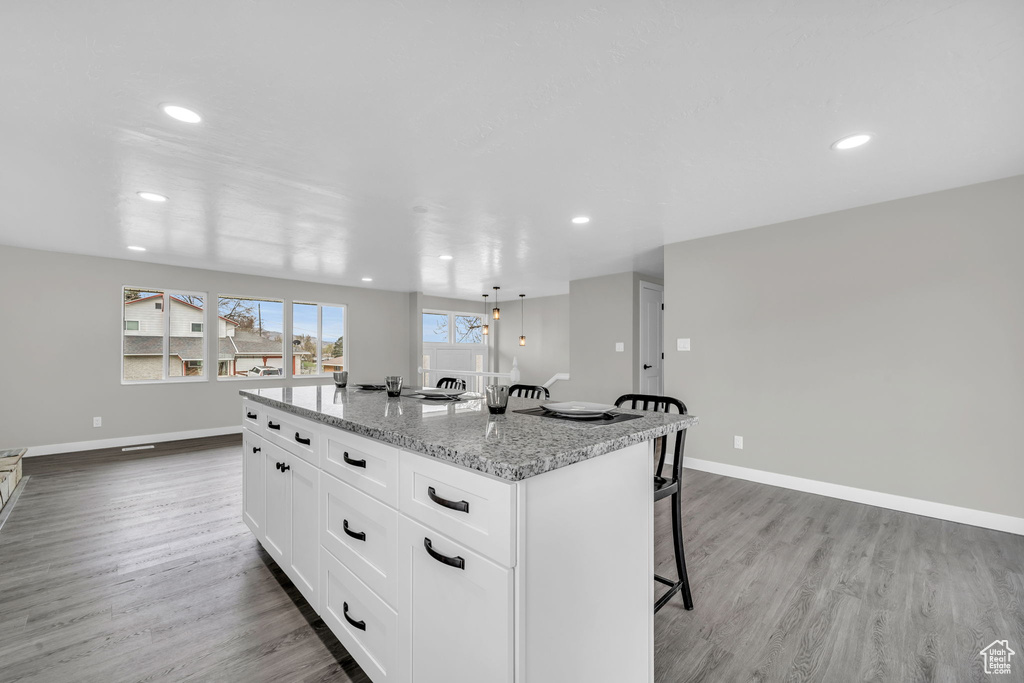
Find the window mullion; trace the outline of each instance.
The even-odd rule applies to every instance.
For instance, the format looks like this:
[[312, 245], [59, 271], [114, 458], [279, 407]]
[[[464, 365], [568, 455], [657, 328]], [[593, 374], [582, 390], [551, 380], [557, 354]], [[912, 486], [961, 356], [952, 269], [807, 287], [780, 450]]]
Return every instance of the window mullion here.
[[323, 308], [321, 304], [317, 304], [317, 341], [315, 345], [316, 349], [316, 374], [319, 375], [323, 374], [322, 360], [323, 340], [322, 334], [323, 320]]
[[167, 380], [170, 376], [169, 369], [169, 348], [170, 326], [170, 299], [171, 295], [169, 291], [165, 290], [163, 294], [163, 310], [161, 311], [163, 322], [163, 380]]

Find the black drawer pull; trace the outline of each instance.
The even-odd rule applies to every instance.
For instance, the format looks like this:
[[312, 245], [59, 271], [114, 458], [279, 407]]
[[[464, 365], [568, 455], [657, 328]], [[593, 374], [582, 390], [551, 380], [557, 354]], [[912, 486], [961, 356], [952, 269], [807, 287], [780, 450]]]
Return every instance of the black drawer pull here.
[[366, 540], [366, 532], [355, 532], [350, 530], [348, 522], [346, 518], [343, 522], [343, 528], [346, 534], [353, 538], [357, 540], [364, 541]]
[[245, 416], [249, 419], [257, 419], [257, 414], [247, 412]]
[[310, 445], [312, 439], [308, 438], [304, 439], [300, 437], [300, 435], [297, 431], [295, 434], [295, 440], [299, 443], [305, 445]]
[[429, 555], [436, 560], [442, 563], [464, 571], [465, 560], [459, 556], [453, 557], [449, 557], [441, 554], [434, 550], [433, 549], [430, 539], [425, 537], [424, 540], [424, 546]]
[[271, 429], [276, 430], [280, 430], [281, 426], [282, 425], [278, 424], [275, 425], [272, 421], [268, 420], [268, 428]]
[[356, 460], [350, 458], [347, 451], [343, 453], [343, 458], [344, 462], [350, 465], [355, 467], [366, 468], [366, 459]]
[[275, 468], [279, 470], [280, 471], [284, 463], [278, 462], [275, 464]]
[[252, 451], [254, 452], [252, 453], [256, 453], [261, 451], [261, 448], [259, 447], [253, 447]]
[[469, 509], [469, 503], [466, 501], [462, 501], [456, 502], [445, 499], [436, 495], [434, 487], [428, 487], [428, 497], [434, 502], [439, 505], [456, 511], [468, 513]]
[[365, 631], [366, 629], [366, 625], [365, 621], [356, 621], [351, 618], [348, 613], [348, 606], [347, 602], [343, 602], [343, 614], [348, 623], [357, 629]]
[[289, 465], [282, 463], [281, 469], [282, 473], [286, 471], [290, 470], [290, 465]]

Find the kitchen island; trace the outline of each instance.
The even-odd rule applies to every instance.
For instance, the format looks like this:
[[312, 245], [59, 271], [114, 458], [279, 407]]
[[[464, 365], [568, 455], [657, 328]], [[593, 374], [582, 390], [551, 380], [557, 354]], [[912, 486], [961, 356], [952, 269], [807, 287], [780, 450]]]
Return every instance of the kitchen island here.
[[642, 412], [637, 419], [609, 424], [554, 419], [514, 412], [539, 406], [538, 400], [512, 398], [505, 415], [490, 415], [483, 400], [435, 401], [354, 389], [329, 385], [243, 390], [243, 520], [373, 681], [486, 683], [653, 680], [653, 512], [651, 440], [693, 425], [695, 417]]

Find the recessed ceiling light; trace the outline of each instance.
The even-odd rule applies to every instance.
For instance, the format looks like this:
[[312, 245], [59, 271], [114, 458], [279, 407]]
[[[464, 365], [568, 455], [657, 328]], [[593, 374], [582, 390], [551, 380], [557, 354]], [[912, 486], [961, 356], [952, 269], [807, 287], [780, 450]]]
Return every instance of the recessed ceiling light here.
[[444, 254], [439, 256], [439, 259], [444, 260], [452, 260], [454, 256], [446, 254]]
[[585, 224], [590, 222], [590, 218], [585, 216], [577, 216], [572, 219], [572, 223], [579, 225]]
[[142, 252], [146, 251], [146, 247], [131, 245], [127, 247], [130, 250], [135, 251]]
[[166, 196], [156, 193], [144, 191], [141, 191], [136, 194], [141, 198], [149, 201], [156, 202], [164, 202], [168, 199]]
[[363, 276], [362, 281], [366, 282], [370, 282], [374, 279], [369, 277], [364, 277]]
[[872, 137], [870, 134], [863, 133], [859, 134], [856, 134], [845, 137], [835, 142], [830, 147], [835, 150], [849, 150], [863, 145], [870, 141]]
[[200, 115], [194, 111], [177, 105], [167, 104], [162, 107], [163, 111], [169, 116], [179, 121], [190, 123], [199, 123], [202, 119]]

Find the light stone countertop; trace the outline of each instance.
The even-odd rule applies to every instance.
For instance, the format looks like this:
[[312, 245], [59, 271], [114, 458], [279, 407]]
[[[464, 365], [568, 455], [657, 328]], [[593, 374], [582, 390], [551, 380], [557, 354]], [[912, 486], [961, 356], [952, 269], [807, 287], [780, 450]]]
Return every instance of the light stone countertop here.
[[307, 386], [263, 388], [239, 391], [243, 397], [276, 409], [492, 475], [508, 481], [517, 481], [687, 428], [699, 421], [696, 416], [634, 411], [619, 408], [617, 412], [642, 414], [641, 418], [614, 424], [597, 425], [519, 414], [512, 411], [542, 405], [542, 400], [511, 398], [505, 415], [490, 415], [482, 398], [453, 402], [419, 399], [408, 396], [388, 399], [384, 391], [363, 391], [351, 386], [339, 390], [332, 384]]

